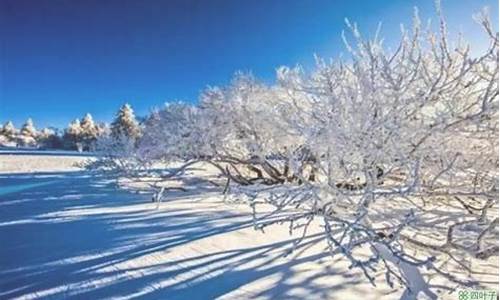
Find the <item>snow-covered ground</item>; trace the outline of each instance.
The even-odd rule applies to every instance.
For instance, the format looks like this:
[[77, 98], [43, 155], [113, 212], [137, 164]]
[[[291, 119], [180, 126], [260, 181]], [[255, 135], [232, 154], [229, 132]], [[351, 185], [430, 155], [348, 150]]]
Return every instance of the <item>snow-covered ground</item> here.
[[[357, 270], [349, 270], [347, 262], [340, 257], [330, 257], [320, 236], [313, 231], [299, 248], [289, 256], [284, 257], [296, 237], [288, 236], [288, 226], [272, 226], [264, 233], [253, 230], [251, 211], [246, 205], [225, 203], [219, 188], [201, 184], [196, 188], [185, 192], [170, 192], [158, 210], [151, 200], [151, 194], [128, 185], [129, 189], [119, 188], [113, 180], [76, 170], [73, 165], [75, 157], [0, 156], [0, 299], [70, 298], [93, 299], [113, 298], [172, 299], [399, 299], [405, 292], [401, 289], [390, 290], [381, 280], [375, 290]], [[492, 282], [498, 282], [498, 274], [492, 274]], [[454, 294], [439, 297], [457, 299]], [[322, 229], [317, 223], [316, 232]], [[44, 173], [30, 173], [39, 170]]]
[[94, 156], [96, 153], [88, 152], [81, 152], [66, 150], [46, 150], [42, 149], [22, 148], [4, 147], [0, 147], [0, 155], [30, 155], [45, 156], [76, 156], [85, 157]]
[[25, 151], [17, 152], [0, 150], [0, 174], [28, 173], [39, 172], [77, 171], [81, 169], [76, 165], [92, 158], [72, 152], [74, 153], [65, 151], [62, 153], [35, 151]]

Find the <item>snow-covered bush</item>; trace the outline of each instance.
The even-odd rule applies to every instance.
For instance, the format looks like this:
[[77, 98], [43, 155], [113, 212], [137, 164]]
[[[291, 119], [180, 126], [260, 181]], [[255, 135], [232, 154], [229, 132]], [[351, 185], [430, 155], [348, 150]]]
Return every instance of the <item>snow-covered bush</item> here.
[[151, 161], [164, 161], [169, 162], [179, 160], [184, 161], [208, 155], [210, 147], [206, 147], [204, 131], [209, 131], [199, 127], [201, 118], [200, 109], [191, 105], [180, 103], [171, 103], [161, 110], [156, 110], [145, 120], [143, 134], [139, 141], [138, 154], [145, 159]]
[[96, 148], [97, 159], [89, 161], [84, 164], [84, 167], [90, 170], [101, 170], [118, 174], [132, 177], [136, 176], [148, 166], [147, 162], [143, 161], [137, 154], [136, 143], [135, 139], [125, 135], [117, 136], [113, 136], [110, 134], [106, 134], [101, 136], [97, 139]]
[[[88, 169], [98, 169], [132, 176], [139, 171], [144, 169], [145, 162], [138, 156], [137, 146], [137, 142], [141, 135], [141, 128], [137, 121], [133, 111], [129, 104], [125, 104], [118, 111], [115, 119], [111, 124], [109, 128], [102, 124], [100, 126], [90, 125], [91, 118], [87, 118], [87, 126], [79, 125], [86, 137], [91, 137], [92, 139], [87, 138], [86, 141], [93, 141], [95, 137], [95, 148], [97, 155], [97, 159], [88, 162], [85, 166]], [[88, 130], [89, 127], [95, 129], [92, 131]], [[89, 132], [92, 132], [92, 137]]]

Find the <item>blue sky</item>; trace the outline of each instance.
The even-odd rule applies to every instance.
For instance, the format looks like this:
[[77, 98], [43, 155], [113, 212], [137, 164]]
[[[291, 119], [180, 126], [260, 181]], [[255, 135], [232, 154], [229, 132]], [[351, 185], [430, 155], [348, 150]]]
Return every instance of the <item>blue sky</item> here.
[[[32, 117], [38, 127], [49, 126], [65, 127], [70, 120], [90, 112], [96, 120], [110, 121], [118, 107], [128, 101], [139, 115], [145, 115], [154, 107], [173, 100], [196, 102], [200, 91], [208, 85], [221, 85], [227, 83], [236, 70], [250, 71], [259, 78], [271, 81], [277, 66], [301, 64], [312, 66], [314, 53], [327, 57], [336, 57], [344, 50], [340, 35], [345, 26], [344, 17], [358, 23], [363, 33], [374, 33], [378, 22], [382, 22], [382, 32], [389, 44], [399, 37], [399, 23], [409, 24], [415, 6], [419, 7], [423, 20], [433, 16], [434, 0], [334, 1], [271, 1], [215, 0], [211, 1], [133, 0], [0, 0], [0, 123], [10, 119], [19, 127], [27, 117]], [[443, 7], [452, 33], [462, 30], [475, 46], [485, 44], [479, 31], [470, 16], [484, 6], [489, 6], [493, 21], [498, 24], [498, 2], [491, 0], [443, 0]]]

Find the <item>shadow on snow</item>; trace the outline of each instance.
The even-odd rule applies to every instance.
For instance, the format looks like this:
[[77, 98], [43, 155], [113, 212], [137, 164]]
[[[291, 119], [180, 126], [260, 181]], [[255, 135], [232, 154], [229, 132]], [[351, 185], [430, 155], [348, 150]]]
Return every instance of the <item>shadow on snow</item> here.
[[[165, 209], [155, 210], [139, 205], [150, 201], [150, 195], [133, 193], [118, 189], [112, 181], [102, 177], [92, 177], [80, 172], [66, 173], [0, 175], [0, 298], [9, 298], [32, 294], [38, 297], [59, 298], [69, 297], [91, 299], [110, 297], [165, 299], [207, 299], [222, 296], [242, 286], [268, 276], [276, 276], [277, 282], [259, 296], [274, 298], [279, 297], [294, 298], [288, 292], [298, 287], [314, 298], [325, 298], [325, 291], [333, 289], [355, 289], [357, 280], [347, 273], [334, 269], [331, 260], [324, 264], [324, 270], [311, 276], [300, 276], [301, 280], [288, 280], [301, 264], [326, 257], [327, 251], [311, 256], [283, 260], [283, 255], [289, 248], [292, 240], [276, 242], [245, 249], [232, 249], [188, 258], [180, 256], [170, 261], [158, 261], [145, 267], [114, 267], [118, 264], [153, 253], [167, 251], [174, 247], [207, 237], [252, 226], [251, 215], [231, 212], [205, 212], [194, 209], [168, 209], [168, 201], [162, 204]], [[318, 277], [328, 276], [334, 273], [348, 279], [348, 284], [317, 285]], [[200, 196], [198, 190], [171, 194], [170, 201], [178, 195], [183, 198]], [[311, 235], [301, 247], [305, 248], [322, 238]], [[165, 286], [159, 283], [174, 280]], [[203, 193], [215, 192], [204, 189]], [[129, 276], [130, 272], [141, 275]], [[116, 211], [111, 208], [124, 208]]]

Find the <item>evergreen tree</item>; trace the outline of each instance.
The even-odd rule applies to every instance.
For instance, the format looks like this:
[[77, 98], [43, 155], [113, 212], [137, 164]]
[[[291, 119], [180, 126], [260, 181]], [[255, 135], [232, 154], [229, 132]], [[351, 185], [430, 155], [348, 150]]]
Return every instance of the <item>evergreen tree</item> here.
[[17, 132], [17, 131], [12, 122], [10, 121], [9, 121], [5, 123], [0, 131], [0, 135], [1, 134], [9, 139], [13, 139], [15, 136]]
[[95, 124], [91, 115], [91, 114], [87, 113], [84, 117], [80, 123], [81, 132], [81, 136], [80, 136], [83, 146], [84, 150], [89, 150], [93, 149], [99, 133], [99, 129], [97, 125]]
[[133, 110], [129, 104], [125, 104], [119, 110], [115, 119], [111, 125], [111, 136], [114, 138], [120, 138], [125, 137], [135, 139], [139, 138], [140, 132], [140, 128], [134, 114]]
[[81, 124], [79, 119], [75, 119], [69, 124], [67, 130], [66, 128], [66, 133], [67, 133], [74, 136], [80, 136], [82, 132]]
[[37, 146], [37, 143], [36, 138], [38, 134], [36, 129], [31, 118], [28, 118], [28, 119], [22, 127], [20, 131], [20, 133], [17, 137], [17, 144], [21, 146], [26, 146], [33, 147]]
[[35, 138], [37, 134], [37, 132], [33, 122], [31, 118], [28, 118], [26, 122], [21, 129], [20, 134], [25, 137], [30, 137]]
[[70, 123], [65, 131], [63, 138], [64, 144], [66, 148], [73, 150], [77, 150], [81, 151], [82, 145], [82, 129], [81, 124], [79, 119], [76, 119]]

